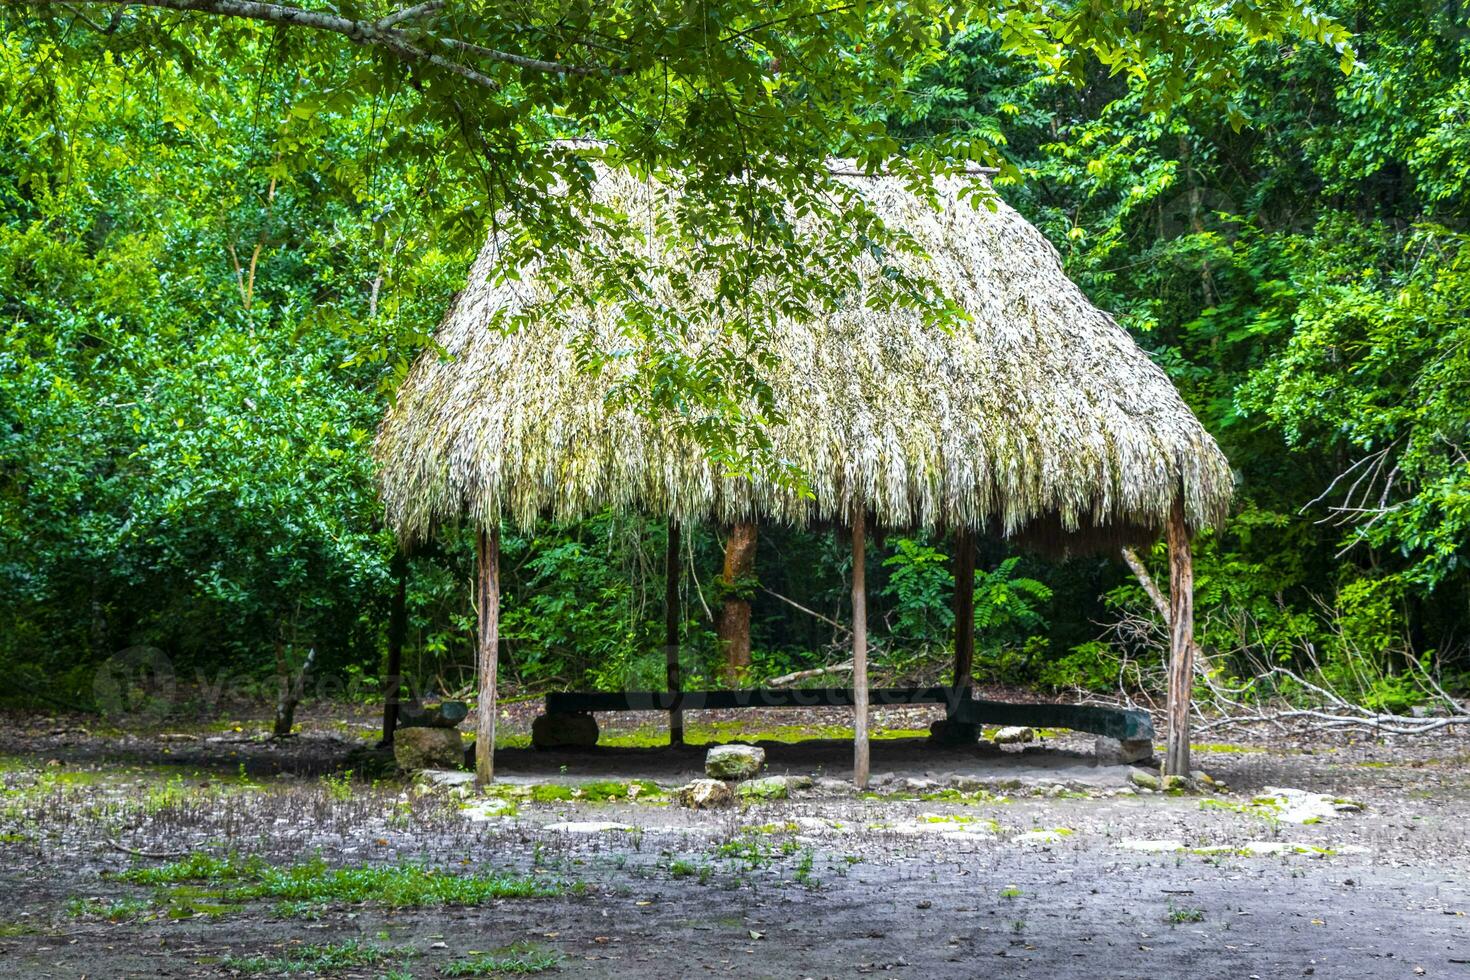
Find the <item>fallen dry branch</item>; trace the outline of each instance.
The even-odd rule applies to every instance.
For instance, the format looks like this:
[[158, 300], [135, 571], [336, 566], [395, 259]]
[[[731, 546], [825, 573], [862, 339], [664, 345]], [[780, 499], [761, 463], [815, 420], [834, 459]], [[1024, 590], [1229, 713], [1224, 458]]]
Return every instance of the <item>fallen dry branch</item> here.
[[1429, 676], [1420, 680], [1434, 690], [1434, 707], [1441, 713], [1418, 715], [1402, 715], [1377, 711], [1356, 703], [1328, 687], [1311, 682], [1288, 668], [1275, 666], [1257, 675], [1257, 682], [1284, 678], [1321, 700], [1315, 707], [1299, 707], [1284, 703], [1277, 707], [1253, 707], [1243, 711], [1227, 710], [1241, 707], [1241, 701], [1225, 701], [1227, 709], [1217, 717], [1194, 726], [1197, 732], [1239, 726], [1306, 721], [1313, 730], [1333, 731], [1354, 729], [1406, 736], [1424, 735], [1462, 725], [1470, 725], [1470, 708], [1454, 699]]
[[766, 681], [767, 686], [774, 687], [784, 686], [802, 680], [833, 673], [851, 671], [853, 667], [853, 661], [849, 660], [846, 662], [819, 668], [798, 671], [772, 678]]
[[851, 632], [850, 627], [797, 602], [768, 588], [762, 587], [762, 591], [776, 599], [831, 626], [845, 634]]
[[187, 851], [146, 851], [127, 846], [114, 839], [109, 839], [105, 842], [115, 850], [135, 856], [154, 859], [172, 859], [181, 857], [188, 853]]

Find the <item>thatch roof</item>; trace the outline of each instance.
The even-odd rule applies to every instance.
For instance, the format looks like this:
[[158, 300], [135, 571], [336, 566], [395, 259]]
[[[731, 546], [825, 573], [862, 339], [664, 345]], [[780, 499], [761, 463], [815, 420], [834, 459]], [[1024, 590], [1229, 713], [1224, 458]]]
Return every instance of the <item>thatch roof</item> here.
[[[507, 521], [524, 526], [542, 517], [572, 518], [610, 507], [673, 515], [684, 521], [760, 518], [798, 524], [847, 518], [856, 491], [880, 527], [970, 527], [1055, 549], [1077, 550], [1156, 540], [1178, 494], [1193, 529], [1220, 522], [1233, 488], [1228, 462], [1160, 368], [1066, 276], [1053, 246], [1013, 209], [996, 199], [994, 209], [962, 199], [963, 177], [939, 182], [937, 211], [890, 177], [845, 177], [887, 224], [915, 237], [929, 259], [908, 258], [971, 316], [952, 331], [927, 326], [916, 311], [877, 312], [864, 307], [866, 285], [829, 315], [777, 325], [769, 340], [781, 363], [766, 375], [787, 422], [770, 433], [775, 452], [803, 471], [813, 496], [805, 499], [780, 482], [729, 477], [670, 425], [606, 403], [615, 378], [578, 371], [572, 342], [590, 328], [600, 344], [619, 345], [613, 309], [590, 309], [508, 333], [488, 326], [493, 314], [540, 301], [549, 286], [534, 279], [500, 287], [489, 282], [498, 251], [492, 237], [436, 336], [448, 358], [429, 350], [415, 364], [378, 433], [377, 449], [388, 522], [405, 541], [419, 540], [444, 520]], [[595, 195], [650, 229], [672, 190], [623, 175], [603, 173]], [[882, 272], [876, 262], [865, 259], [858, 280], [870, 286]], [[657, 261], [677, 264], [679, 254], [662, 254]], [[655, 234], [646, 247], [663, 248]]]

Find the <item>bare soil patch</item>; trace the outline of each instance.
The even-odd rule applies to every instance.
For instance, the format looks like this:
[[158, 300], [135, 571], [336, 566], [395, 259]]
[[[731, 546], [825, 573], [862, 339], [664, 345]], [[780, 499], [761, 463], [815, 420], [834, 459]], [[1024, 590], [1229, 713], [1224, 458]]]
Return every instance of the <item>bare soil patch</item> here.
[[[950, 977], [1470, 977], [1469, 740], [1454, 735], [1403, 742], [1200, 745], [1197, 762], [1230, 789], [1210, 796], [1127, 795], [1126, 770], [1091, 765], [1090, 741], [1061, 735], [1024, 748], [938, 749], [912, 737], [875, 742], [875, 772], [886, 777], [877, 795], [806, 795], [715, 812], [685, 811], [660, 794], [607, 789], [645, 779], [666, 790], [699, 770], [702, 752], [653, 747], [657, 717], [605, 718], [604, 729], [633, 744], [580, 754], [505, 748], [497, 758], [507, 781], [486, 801], [370, 772], [373, 716], [323, 708], [311, 713], [299, 738], [271, 742], [250, 719], [158, 731], [109, 732], [84, 719], [12, 717], [1, 742], [0, 885], [16, 900], [0, 914], [0, 975], [21, 977], [450, 976], [478, 964], [554, 976]], [[770, 771], [844, 777], [851, 747], [832, 737], [841, 715], [787, 710], [702, 719], [724, 738], [737, 722], [767, 747]], [[1253, 802], [1269, 786], [1288, 786], [1362, 804], [1312, 824], [1288, 824]], [[483, 891], [472, 901], [428, 899], [471, 892], [435, 890], [446, 877], [511, 882], [523, 895]], [[234, 863], [214, 878], [168, 877], [192, 856]], [[923, 728], [923, 716], [884, 718], [892, 732]], [[506, 725], [514, 736], [531, 714], [513, 707]], [[812, 741], [785, 741], [804, 726]], [[352, 890], [371, 871], [371, 892]]]

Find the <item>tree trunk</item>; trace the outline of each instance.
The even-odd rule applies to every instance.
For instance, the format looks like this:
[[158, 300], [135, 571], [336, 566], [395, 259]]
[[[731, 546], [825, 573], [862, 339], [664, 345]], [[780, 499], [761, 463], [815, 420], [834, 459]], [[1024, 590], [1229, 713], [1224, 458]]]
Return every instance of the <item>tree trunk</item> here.
[[393, 557], [391, 570], [396, 582], [388, 623], [386, 676], [383, 683], [384, 711], [381, 745], [386, 746], [392, 745], [397, 724], [402, 680], [402, 654], [406, 633], [406, 587], [408, 572], [406, 558], [400, 550]]
[[1191, 770], [1190, 761], [1189, 727], [1193, 674], [1193, 583], [1190, 535], [1186, 524], [1182, 496], [1175, 501], [1168, 527], [1168, 545], [1170, 564], [1170, 652], [1168, 706], [1168, 726], [1165, 774], [1188, 777]]
[[751, 663], [751, 642], [750, 637], [751, 607], [746, 595], [754, 574], [758, 527], [752, 522], [737, 522], [733, 526], [726, 544], [724, 563], [721, 578], [724, 596], [717, 629], [720, 646], [724, 653], [726, 681], [733, 686], [739, 684], [747, 674]]
[[[682, 690], [682, 683], [679, 659], [680, 619], [679, 594], [680, 566], [679, 562], [680, 530], [674, 519], [670, 517], [667, 528], [665, 599], [665, 649], [667, 690], [674, 695]], [[684, 737], [682, 709], [676, 705], [670, 709], [670, 745], [683, 745]]]
[[275, 642], [274, 657], [277, 680], [277, 698], [274, 717], [273, 734], [277, 737], [283, 737], [290, 734], [293, 726], [295, 703], [292, 697], [292, 682], [289, 663], [285, 654], [285, 644], [283, 639], [278, 636]]
[[868, 692], [867, 661], [867, 628], [865, 578], [865, 505], [859, 497], [854, 504], [852, 522], [852, 605], [854, 716], [854, 784], [859, 790], [866, 789], [869, 777]]
[[954, 575], [955, 589], [953, 601], [955, 657], [953, 685], [965, 690], [971, 686], [972, 678], [975, 632], [974, 616], [975, 543], [973, 534], [969, 528], [959, 528], [955, 535]]
[[493, 780], [493, 763], [495, 736], [500, 582], [499, 577], [499, 527], [482, 529], [477, 538], [478, 658], [478, 683], [479, 687], [476, 746], [476, 788], [482, 788]]
[[298, 674], [293, 677], [286, 653], [286, 645], [284, 639], [278, 637], [275, 647], [275, 656], [278, 684], [278, 694], [273, 723], [273, 736], [286, 737], [290, 735], [294, 726], [294, 713], [304, 692], [306, 680], [314, 665], [315, 649], [311, 647]]

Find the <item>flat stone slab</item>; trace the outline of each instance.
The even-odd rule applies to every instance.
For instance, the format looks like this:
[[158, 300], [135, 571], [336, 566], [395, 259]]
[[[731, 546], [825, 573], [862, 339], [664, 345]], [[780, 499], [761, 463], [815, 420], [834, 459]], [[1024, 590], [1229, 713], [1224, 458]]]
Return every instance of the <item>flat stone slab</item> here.
[[908, 835], [931, 835], [943, 838], [952, 835], [963, 835], [954, 839], [977, 839], [995, 840], [995, 831], [993, 822], [988, 820], [960, 819], [945, 815], [921, 814], [917, 820], [906, 820], [886, 827], [890, 832]]
[[1261, 795], [1255, 797], [1254, 804], [1275, 808], [1275, 817], [1283, 822], [1297, 824], [1312, 824], [1336, 817], [1341, 814], [1361, 811], [1361, 804], [1339, 799], [1326, 795], [1290, 788], [1268, 786]]
[[1175, 840], [1163, 839], [1154, 840], [1139, 839], [1120, 841], [1115, 846], [1121, 849], [1145, 853], [1165, 853], [1182, 851], [1186, 848], [1183, 843]]
[[460, 812], [468, 819], [475, 822], [480, 822], [499, 819], [515, 811], [515, 805], [512, 801], [500, 799], [487, 799], [464, 805]]
[[613, 822], [600, 822], [592, 821], [582, 822], [574, 821], [548, 824], [542, 828], [548, 831], [577, 834], [593, 834], [614, 831], [631, 831], [635, 829], [632, 825]]
[[839, 821], [831, 819], [807, 816], [797, 816], [794, 821], [801, 831], [812, 833], [852, 833], [852, 827]]

